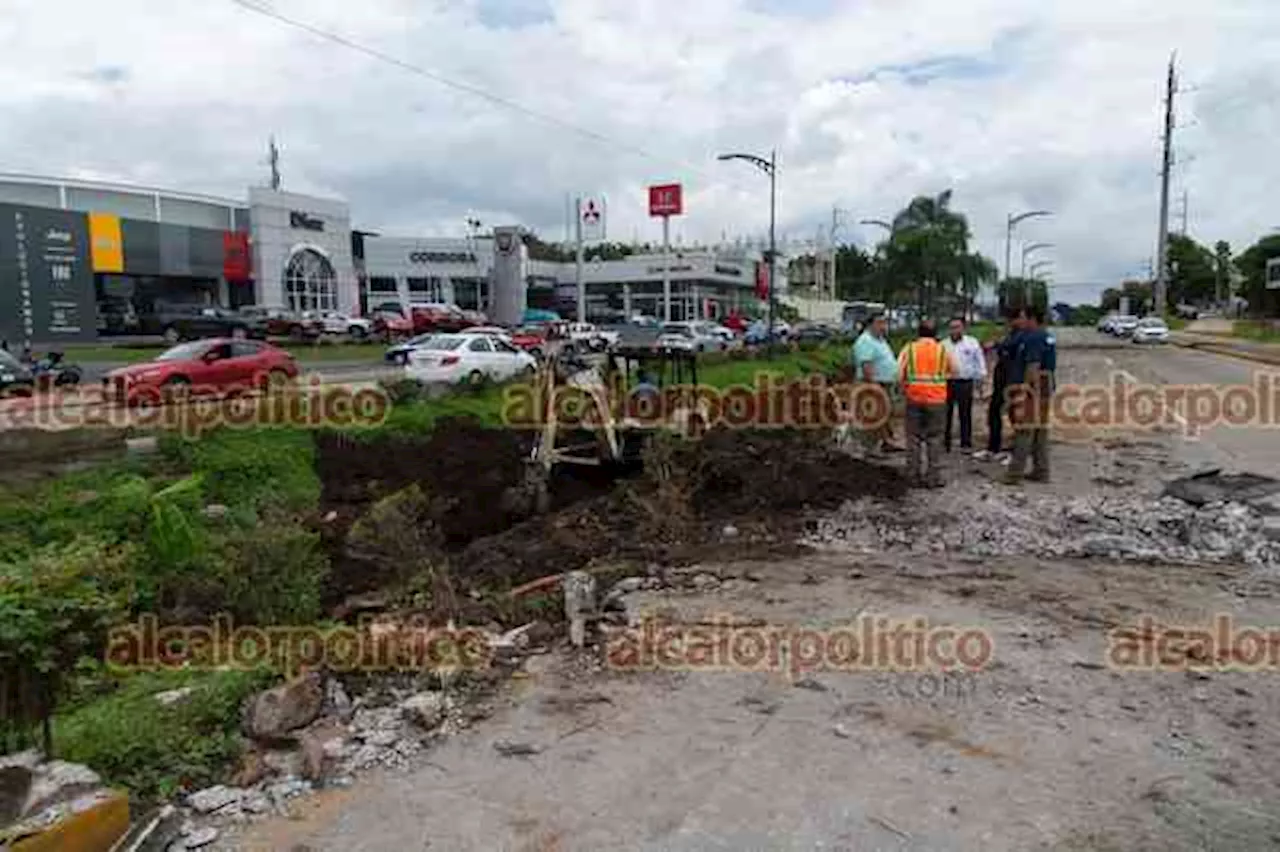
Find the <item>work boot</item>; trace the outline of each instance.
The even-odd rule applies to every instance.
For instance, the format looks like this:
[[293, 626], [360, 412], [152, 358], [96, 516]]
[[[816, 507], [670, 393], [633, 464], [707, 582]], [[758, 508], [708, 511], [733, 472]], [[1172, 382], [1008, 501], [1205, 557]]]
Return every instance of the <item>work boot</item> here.
[[1049, 473], [1046, 471], [1036, 471], [1034, 470], [1027, 475], [1026, 479], [1033, 482], [1046, 483], [1050, 481]]

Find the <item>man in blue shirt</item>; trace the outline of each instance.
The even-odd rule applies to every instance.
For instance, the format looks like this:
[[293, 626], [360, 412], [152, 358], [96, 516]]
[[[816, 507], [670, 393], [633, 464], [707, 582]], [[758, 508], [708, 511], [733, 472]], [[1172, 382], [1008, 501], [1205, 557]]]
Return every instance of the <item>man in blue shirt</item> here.
[[987, 448], [974, 454], [975, 459], [982, 460], [993, 458], [999, 462], [1008, 458], [1003, 449], [1003, 435], [1004, 417], [1006, 413], [1006, 395], [1009, 384], [1009, 369], [1015, 353], [1019, 331], [1015, 320], [1016, 312], [1009, 312], [1006, 316], [1006, 327], [1004, 337], [996, 342], [992, 348], [994, 359], [992, 374], [991, 394], [988, 407], [988, 431]]
[[1056, 339], [1044, 326], [1044, 311], [1039, 308], [1024, 308], [1019, 311], [1017, 323], [1020, 329], [1009, 374], [1010, 387], [1019, 389], [1019, 397], [1011, 402], [1011, 417], [1015, 430], [1014, 450], [1006, 478], [1008, 484], [1018, 484], [1022, 482], [1027, 461], [1030, 455], [1032, 470], [1026, 478], [1043, 483], [1049, 479], [1048, 429], [1056, 365]]
[[[855, 380], [879, 385], [885, 395], [886, 411], [891, 415], [896, 405], [896, 389], [898, 378], [898, 362], [887, 339], [887, 320], [882, 314], [871, 318], [866, 328], [856, 340], [852, 354]], [[874, 446], [878, 440], [880, 451], [899, 451], [903, 449], [893, 444], [893, 437], [891, 419], [887, 417], [883, 425], [864, 434], [869, 446]]]

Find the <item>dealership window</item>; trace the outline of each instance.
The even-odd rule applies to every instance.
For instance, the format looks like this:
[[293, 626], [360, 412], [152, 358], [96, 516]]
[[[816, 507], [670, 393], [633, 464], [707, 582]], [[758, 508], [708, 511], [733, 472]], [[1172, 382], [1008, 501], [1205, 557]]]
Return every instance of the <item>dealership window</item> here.
[[436, 275], [428, 277], [407, 277], [407, 283], [411, 301], [420, 302], [438, 303], [443, 301], [443, 292], [442, 279]]
[[324, 256], [313, 250], [303, 248], [291, 257], [285, 271], [286, 296], [289, 308], [294, 311], [337, 309], [336, 275], [331, 264]]
[[375, 276], [371, 276], [368, 280], [368, 287], [370, 293], [396, 294], [398, 291], [397, 279], [393, 277]]

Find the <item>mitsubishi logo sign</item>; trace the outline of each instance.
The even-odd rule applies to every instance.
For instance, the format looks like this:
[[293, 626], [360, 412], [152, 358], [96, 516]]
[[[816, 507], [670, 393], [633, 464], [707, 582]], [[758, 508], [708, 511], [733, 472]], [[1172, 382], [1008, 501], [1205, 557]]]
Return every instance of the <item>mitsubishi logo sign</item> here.
[[594, 226], [599, 223], [601, 216], [601, 212], [593, 200], [588, 200], [585, 205], [583, 215], [584, 225]]
[[605, 207], [603, 199], [583, 198], [578, 201], [579, 209], [580, 239], [589, 241], [605, 239]]

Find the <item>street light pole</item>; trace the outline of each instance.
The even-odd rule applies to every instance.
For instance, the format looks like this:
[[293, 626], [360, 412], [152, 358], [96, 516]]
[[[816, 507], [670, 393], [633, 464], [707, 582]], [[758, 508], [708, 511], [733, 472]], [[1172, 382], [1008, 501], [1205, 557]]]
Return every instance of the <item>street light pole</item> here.
[[1005, 282], [1009, 281], [1011, 276], [1011, 246], [1013, 231], [1017, 224], [1029, 218], [1052, 215], [1052, 211], [1042, 210], [1034, 210], [1016, 214], [1011, 213], [1007, 215], [1005, 265]]
[[770, 180], [770, 216], [768, 262], [769, 267], [768, 290], [768, 343], [771, 351], [773, 339], [775, 316], [776, 292], [776, 168], [777, 159], [776, 149], [772, 149], [768, 160], [755, 155], [742, 153], [721, 154], [716, 158], [722, 162], [737, 159], [746, 161], [767, 174]]
[[1053, 247], [1053, 244], [1041, 242], [1031, 244], [1023, 248], [1022, 252], [1021, 269], [1020, 277], [1025, 277], [1027, 268], [1027, 257], [1032, 253], [1039, 250]]

